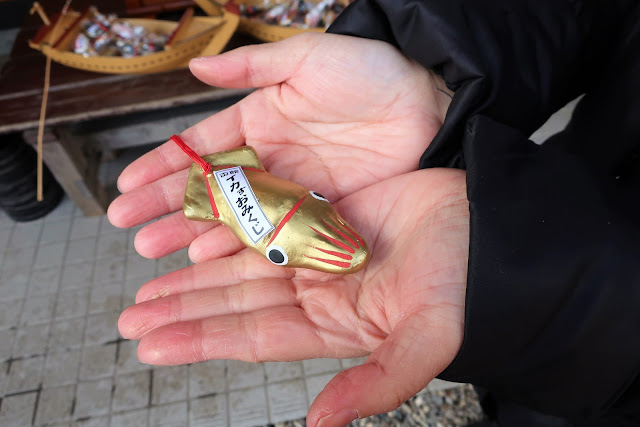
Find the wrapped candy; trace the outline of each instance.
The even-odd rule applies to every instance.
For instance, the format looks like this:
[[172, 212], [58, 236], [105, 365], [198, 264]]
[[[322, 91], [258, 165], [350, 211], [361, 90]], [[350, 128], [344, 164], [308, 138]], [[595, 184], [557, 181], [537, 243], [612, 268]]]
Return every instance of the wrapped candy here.
[[315, 4], [311, 2], [303, 0], [291, 0], [285, 2], [266, 0], [263, 5], [258, 5], [248, 6], [242, 3], [239, 8], [240, 13], [243, 17], [262, 21], [268, 24], [294, 27], [301, 28], [326, 28], [333, 22], [335, 18], [345, 7], [335, 0], [322, 0]]
[[163, 50], [169, 35], [152, 33], [148, 33], [144, 27], [137, 25], [132, 25], [127, 22], [118, 21], [115, 15], [105, 15], [92, 8], [89, 17], [82, 24], [81, 30], [74, 41], [73, 51], [84, 56], [114, 56], [131, 57], [145, 55]]
[[248, 247], [258, 252], [274, 264], [283, 266], [308, 268], [325, 272], [345, 274], [357, 272], [366, 266], [370, 257], [370, 252], [365, 241], [333, 208], [326, 198], [297, 184], [272, 175], [265, 170], [252, 147], [246, 146], [206, 156], [202, 159], [186, 145], [177, 135], [171, 137], [194, 161], [190, 171], [185, 194], [183, 212], [188, 219], [203, 221], [219, 221], [225, 225]]

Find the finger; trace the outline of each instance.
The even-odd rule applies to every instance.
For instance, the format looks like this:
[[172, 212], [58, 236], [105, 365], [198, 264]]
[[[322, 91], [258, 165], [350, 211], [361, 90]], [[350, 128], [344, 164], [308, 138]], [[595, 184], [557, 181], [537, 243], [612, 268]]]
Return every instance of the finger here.
[[188, 175], [188, 171], [184, 170], [172, 174], [135, 190], [123, 194], [114, 200], [109, 207], [107, 214], [110, 222], [116, 227], [125, 228], [135, 226], [175, 211], [182, 208]]
[[[179, 134], [185, 142], [197, 153], [201, 156], [239, 146], [245, 141], [242, 133], [241, 118], [239, 104], [234, 105], [209, 117]], [[172, 141], [168, 141], [137, 159], [124, 169], [118, 179], [118, 188], [123, 194], [135, 189], [190, 166], [192, 162], [188, 156]]]
[[233, 233], [227, 226], [220, 226], [196, 237], [191, 244], [189, 248], [189, 257], [192, 262], [199, 263], [210, 260], [224, 257], [232, 255], [242, 250], [245, 246]]
[[258, 362], [272, 360], [299, 360], [326, 356], [326, 346], [315, 326], [300, 308], [291, 306], [278, 306], [242, 314], [233, 314], [173, 324], [153, 330], [142, 337], [138, 347], [138, 359], [144, 363], [155, 365], [176, 365], [216, 359], [231, 359]]
[[397, 327], [371, 355], [364, 364], [344, 371], [333, 378], [312, 404], [307, 417], [308, 426], [315, 427], [319, 425], [323, 427], [344, 426], [358, 417], [364, 417], [393, 410], [422, 389], [453, 360], [458, 349], [446, 335], [439, 336], [433, 322], [420, 315], [412, 315], [399, 323]]
[[307, 56], [309, 51], [316, 45], [319, 39], [312, 34], [288, 38], [279, 42], [241, 47], [220, 55], [196, 58], [190, 61], [189, 67], [194, 76], [209, 85], [228, 88], [239, 88], [262, 87], [280, 83], [288, 79], [300, 66]]
[[151, 223], [140, 230], [136, 235], [134, 242], [136, 251], [142, 256], [147, 258], [156, 259], [172, 253], [188, 246], [200, 236], [205, 235], [209, 232], [218, 228], [223, 229], [226, 227], [218, 227], [218, 222], [189, 221], [181, 211]]
[[245, 281], [266, 278], [290, 279], [294, 274], [293, 270], [274, 265], [252, 250], [246, 249], [233, 256], [222, 258], [191, 266], [172, 272], [148, 282], [139, 289], [136, 298], [136, 303], [167, 296], [215, 287], [236, 285]]
[[125, 339], [139, 339], [150, 331], [166, 325], [216, 316], [245, 313], [276, 306], [293, 306], [297, 305], [296, 293], [290, 281], [279, 279], [264, 279], [248, 281], [232, 286], [217, 287], [172, 295], [157, 299], [151, 300], [129, 307], [121, 314], [118, 324], [120, 332]]

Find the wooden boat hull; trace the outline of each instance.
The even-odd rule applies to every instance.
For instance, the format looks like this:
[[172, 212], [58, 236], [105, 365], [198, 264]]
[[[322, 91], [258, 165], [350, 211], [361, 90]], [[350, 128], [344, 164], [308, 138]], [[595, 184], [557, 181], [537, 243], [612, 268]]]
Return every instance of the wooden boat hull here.
[[[40, 51], [54, 61], [67, 66], [83, 70], [106, 73], [121, 74], [137, 73], [142, 74], [162, 72], [187, 66], [190, 59], [197, 56], [212, 55], [220, 53], [235, 31], [239, 22], [239, 17], [224, 10], [220, 16], [193, 17], [185, 31], [181, 32], [180, 39], [174, 42], [163, 51], [141, 56], [127, 58], [121, 57], [94, 56], [88, 57], [74, 53], [71, 48], [80, 28], [73, 29], [67, 34], [63, 34], [80, 15], [76, 12], [70, 12], [62, 19], [61, 28], [62, 39], [53, 42], [54, 46], [51, 45], [50, 34], [45, 37], [37, 43], [30, 42], [31, 47]], [[143, 26], [149, 31], [170, 34], [177, 26], [177, 22], [146, 19], [120, 19], [117, 21]]]

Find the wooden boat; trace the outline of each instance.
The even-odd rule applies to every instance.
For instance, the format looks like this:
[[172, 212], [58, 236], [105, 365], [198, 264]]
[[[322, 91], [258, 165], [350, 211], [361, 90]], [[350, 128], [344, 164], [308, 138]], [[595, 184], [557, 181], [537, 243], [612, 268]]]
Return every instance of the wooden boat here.
[[[325, 32], [325, 28], [300, 28], [269, 24], [256, 19], [245, 18], [241, 16], [238, 31], [251, 35], [262, 41], [271, 42], [279, 41], [295, 35], [307, 32], [314, 32], [321, 33]], [[226, 9], [238, 14], [240, 5], [244, 5], [253, 6], [262, 4], [264, 0], [227, 0]], [[350, 0], [337, 0], [346, 7]]]
[[[47, 22], [29, 42], [30, 47], [39, 50], [54, 61], [67, 66], [84, 70], [107, 73], [138, 73], [143, 74], [161, 72], [186, 67], [190, 59], [197, 56], [214, 55], [221, 52], [237, 28], [239, 21], [238, 16], [214, 5], [206, 0], [201, 0], [206, 6], [205, 12], [210, 16], [201, 17], [193, 16], [193, 9], [188, 9], [179, 22], [150, 19], [138, 19], [120, 18], [117, 22], [127, 22], [133, 26], [142, 26], [149, 32], [170, 35], [163, 51], [132, 57], [108, 56], [84, 56], [73, 52], [72, 47], [75, 39], [81, 29], [81, 24], [89, 13], [89, 8], [83, 12], [70, 11], [63, 16], [55, 16], [47, 26]], [[54, 34], [54, 29], [58, 20], [61, 20]]]

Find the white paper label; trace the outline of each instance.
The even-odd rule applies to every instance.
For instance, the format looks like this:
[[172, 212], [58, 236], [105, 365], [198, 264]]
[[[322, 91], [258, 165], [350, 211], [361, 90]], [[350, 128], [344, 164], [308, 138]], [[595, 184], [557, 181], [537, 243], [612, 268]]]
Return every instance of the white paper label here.
[[229, 205], [232, 209], [238, 222], [249, 239], [255, 244], [260, 241], [263, 237], [273, 230], [274, 228], [262, 209], [241, 167], [233, 167], [213, 172], [217, 182]]

